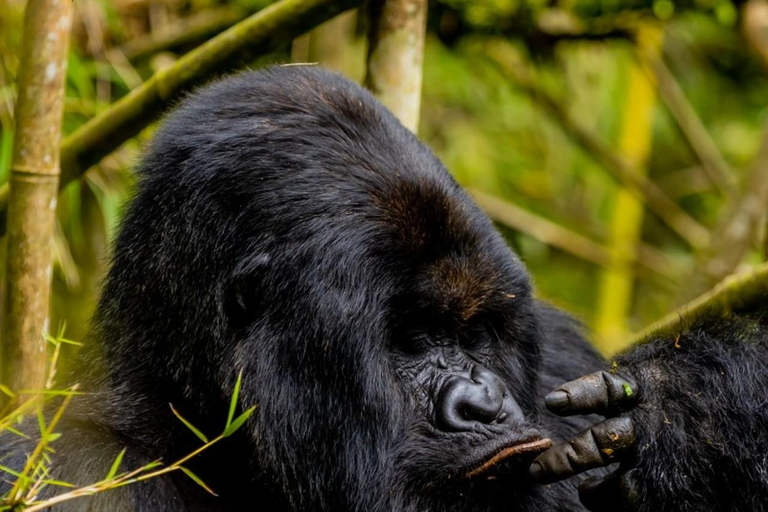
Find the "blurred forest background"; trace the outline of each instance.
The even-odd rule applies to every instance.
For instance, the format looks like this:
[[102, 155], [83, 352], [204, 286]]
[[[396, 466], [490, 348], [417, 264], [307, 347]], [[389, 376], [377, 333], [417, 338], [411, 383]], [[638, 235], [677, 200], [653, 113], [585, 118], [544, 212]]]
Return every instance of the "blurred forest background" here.
[[[595, 331], [598, 345], [605, 353], [620, 349], [640, 328], [708, 289], [728, 275], [763, 261], [768, 188], [768, 146], [765, 115], [768, 104], [768, 4], [755, 0], [742, 4], [719, 0], [436, 0], [429, 3], [421, 116], [418, 133], [491, 216], [531, 270], [541, 297], [569, 310]], [[271, 3], [265, 0], [77, 0], [68, 71], [63, 132], [67, 135], [202, 42]], [[131, 172], [153, 132], [150, 127], [65, 188], [58, 202], [51, 330], [66, 321], [68, 339], [84, 339], [124, 202], [130, 197], [134, 180]], [[272, 62], [320, 62], [362, 83], [365, 73], [367, 17], [363, 8], [343, 14], [278, 51], [252, 63], [253, 68]], [[0, 184], [8, 179], [13, 137], [15, 92], [24, 1], [0, 0]]]

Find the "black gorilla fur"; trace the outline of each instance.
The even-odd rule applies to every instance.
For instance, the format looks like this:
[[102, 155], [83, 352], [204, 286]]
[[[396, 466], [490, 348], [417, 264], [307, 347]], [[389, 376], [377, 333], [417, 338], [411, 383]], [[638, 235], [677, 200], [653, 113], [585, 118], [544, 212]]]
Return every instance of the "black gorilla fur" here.
[[[56, 510], [163, 511], [579, 511], [575, 479], [552, 485], [535, 485], [524, 470], [531, 458], [478, 479], [463, 477], [503, 444], [534, 439], [539, 429], [561, 440], [591, 426], [597, 417], [558, 418], [544, 409], [541, 398], [556, 385], [607, 367], [579, 334], [579, 326], [562, 313], [534, 301], [527, 272], [484, 215], [425, 147], [363, 89], [319, 68], [293, 66], [239, 74], [196, 92], [164, 122], [141, 166], [138, 192], [126, 215], [94, 323], [94, 333], [104, 353], [87, 355], [88, 382], [96, 394], [75, 399], [56, 445], [54, 476], [81, 485], [102, 479], [120, 449], [129, 447], [122, 468], [132, 468], [155, 459], [176, 460], [200, 443], [170, 412], [168, 402], [209, 435], [221, 432], [236, 375], [244, 373], [241, 406], [257, 405], [256, 413], [239, 433], [193, 461], [189, 467], [220, 494], [212, 498], [179, 473], [59, 506]], [[643, 394], [638, 406], [625, 412], [635, 423], [639, 446], [631, 473], [642, 511], [768, 510], [768, 328], [757, 319], [699, 326], [677, 340], [656, 339], [627, 353], [618, 361], [618, 372], [636, 379]], [[504, 394], [504, 413], [464, 430], [436, 399], [448, 379], [481, 368]], [[21, 466], [29, 442], [5, 435], [3, 464]], [[623, 510], [622, 497], [614, 497], [613, 510]]]

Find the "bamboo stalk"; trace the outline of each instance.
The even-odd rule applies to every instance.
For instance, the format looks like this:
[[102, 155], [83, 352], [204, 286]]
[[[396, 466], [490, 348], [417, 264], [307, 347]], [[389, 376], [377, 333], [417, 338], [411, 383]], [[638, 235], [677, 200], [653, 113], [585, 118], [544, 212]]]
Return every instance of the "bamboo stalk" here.
[[[478, 190], [470, 189], [469, 192], [475, 202], [494, 220], [500, 223], [571, 255], [601, 267], [610, 268], [614, 263], [609, 250], [601, 243], [502, 199]], [[640, 244], [637, 253], [630, 262], [637, 271], [657, 279], [673, 280], [680, 272], [680, 266], [664, 253], [647, 244]]]
[[[601, 271], [594, 323], [595, 342], [599, 350], [606, 353], [619, 348], [627, 333], [627, 319], [631, 312], [635, 279], [632, 263], [637, 257], [638, 247], [642, 239], [642, 228], [644, 216], [644, 204], [629, 188], [619, 187], [614, 196], [610, 221], [610, 235], [609, 248], [613, 265]], [[637, 32], [638, 60], [629, 64], [626, 96], [623, 111], [621, 134], [618, 146], [623, 157], [629, 162], [636, 173], [643, 176], [647, 175], [647, 163], [652, 149], [653, 117], [657, 101], [657, 84], [652, 74], [647, 72], [650, 61], [657, 58], [663, 44], [663, 30], [655, 24], [644, 23], [639, 25]]]
[[[88, 169], [161, 116], [167, 107], [197, 85], [219, 74], [231, 71], [248, 60], [288, 44], [296, 37], [340, 13], [359, 4], [361, 0], [282, 0], [260, 11], [215, 37], [182, 57], [172, 65], [158, 72], [140, 86], [89, 121], [64, 140], [61, 147], [61, 175], [60, 188], [77, 179]], [[0, 190], [0, 216], [7, 210], [8, 190], [5, 184]], [[0, 218], [0, 231], [5, 225]]]
[[654, 323], [633, 337], [628, 344], [639, 343], [653, 339], [667, 336], [672, 337], [685, 331], [692, 325], [705, 318], [727, 317], [736, 314], [764, 308], [768, 301], [768, 264], [762, 264], [750, 272], [729, 276], [710, 291], [704, 294]]
[[8, 206], [8, 251], [6, 263], [6, 284], [4, 308], [2, 357], [2, 382], [11, 389], [20, 390], [42, 389], [45, 384], [46, 356], [43, 331], [47, 330], [48, 322], [52, 259], [51, 245], [55, 226], [55, 211], [59, 181], [59, 147], [61, 136], [60, 128], [63, 111], [69, 36], [73, 15], [72, 0], [30, 0], [25, 11], [22, 53], [17, 88], [16, 126]]
[[173, 24], [159, 34], [152, 33], [132, 39], [120, 46], [119, 51], [128, 59], [133, 61], [145, 58], [161, 52], [200, 42], [230, 27], [245, 18], [249, 13], [240, 8], [227, 6], [214, 9], [204, 10]]
[[582, 235], [565, 228], [547, 219], [543, 218], [513, 204], [478, 190], [469, 190], [473, 200], [493, 219], [516, 230], [524, 233], [574, 256], [602, 267], [611, 266], [611, 256], [606, 247]]
[[768, 1], [764, 0], [748, 0], [742, 7], [741, 13], [742, 25], [741, 23], [742, 32], [749, 45], [759, 58], [764, 68], [768, 71]]
[[426, 26], [427, 0], [372, 0], [370, 4], [370, 28], [367, 85], [385, 106], [390, 109], [403, 124], [413, 132], [417, 131], [420, 111], [423, 55]]

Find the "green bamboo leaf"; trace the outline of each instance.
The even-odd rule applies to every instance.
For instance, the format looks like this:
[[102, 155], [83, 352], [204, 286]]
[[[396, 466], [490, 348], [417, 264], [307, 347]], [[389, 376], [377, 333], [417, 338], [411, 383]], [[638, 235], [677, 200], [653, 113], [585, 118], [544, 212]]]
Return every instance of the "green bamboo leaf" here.
[[5, 466], [1, 465], [0, 466], [0, 471], [21, 479], [26, 477], [19, 472], [13, 470]]
[[46, 460], [41, 459], [32, 471], [30, 476], [31, 476], [33, 480], [39, 480], [45, 478], [49, 476], [49, 472], [46, 466]]
[[47, 441], [49, 442], [53, 442], [60, 438], [62, 434], [60, 433], [52, 433], [47, 436]]
[[55, 337], [47, 332], [43, 332], [43, 337], [49, 342], [56, 346], [63, 344], [78, 346], [83, 346], [83, 343], [68, 339], [64, 337], [66, 329], [66, 322], [64, 322], [59, 329]]
[[24, 439], [29, 439], [29, 436], [13, 427], [9, 426], [6, 426], [4, 430], [13, 434], [19, 437], [26, 438]]
[[252, 414], [256, 408], [256, 405], [247, 410], [235, 419], [230, 423], [229, 423], [222, 436], [226, 437], [230, 436], [236, 432], [242, 425]]
[[105, 479], [106, 481], [113, 479], [117, 473], [120, 465], [126, 452], [127, 448], [124, 448], [118, 455], [114, 461]]
[[57, 480], [52, 480], [46, 479], [41, 481], [44, 483], [50, 485], [61, 487], [73, 488], [76, 487], [75, 485], [70, 483]]
[[30, 389], [28, 390], [22, 390], [18, 393], [25, 394], [30, 394], [50, 396], [77, 396], [85, 394], [84, 392], [76, 391], [69, 389], [59, 390], [49, 389]]
[[51, 334], [47, 333], [44, 332], [43, 335], [46, 340], [55, 346], [59, 345], [59, 341], [53, 336]]
[[190, 470], [183, 466], [179, 466], [179, 469], [187, 475], [187, 476], [213, 496], [219, 496], [209, 487], [196, 475]]
[[161, 466], [163, 465], [161, 461], [157, 460], [149, 463], [142, 467], [141, 469], [146, 472]]
[[175, 409], [172, 404], [169, 404], [174, 415], [191, 431], [200, 439], [205, 443], [209, 442], [207, 438], [200, 430], [195, 427], [188, 421], [179, 414]]
[[230, 404], [227, 420], [225, 427], [225, 431], [229, 428], [233, 420], [236, 409], [240, 391], [241, 387], [242, 377], [242, 371], [240, 371], [237, 378]]
[[37, 412], [37, 416], [40, 432], [42, 436], [45, 436], [46, 432], [46, 428], [45, 420], [43, 414], [42, 409], [38, 409]]
[[81, 347], [83, 346], [83, 343], [65, 338], [58, 338], [59, 342], [64, 344], [76, 346]]

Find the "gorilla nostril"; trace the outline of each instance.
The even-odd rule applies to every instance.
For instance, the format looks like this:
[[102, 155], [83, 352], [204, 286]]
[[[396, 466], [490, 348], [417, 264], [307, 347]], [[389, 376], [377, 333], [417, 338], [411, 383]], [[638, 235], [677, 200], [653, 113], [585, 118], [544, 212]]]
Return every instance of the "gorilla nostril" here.
[[439, 392], [436, 403], [436, 427], [446, 431], [467, 431], [475, 429], [482, 425], [499, 424], [510, 424], [524, 419], [525, 415], [500, 377], [486, 368], [475, 365], [466, 377], [451, 377]]
[[505, 402], [500, 391], [482, 381], [478, 383], [465, 378], [454, 378], [445, 385], [438, 398], [436, 405], [436, 418], [438, 427], [447, 431], [466, 431], [477, 428], [478, 424], [490, 424], [499, 420]]
[[489, 394], [474, 397], [474, 399], [471, 398], [460, 405], [463, 410], [463, 416], [472, 421], [478, 421], [484, 423], [491, 423], [497, 418], [501, 410], [502, 402], [500, 401], [491, 400]]

